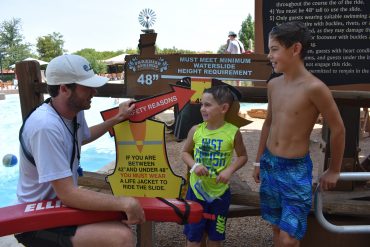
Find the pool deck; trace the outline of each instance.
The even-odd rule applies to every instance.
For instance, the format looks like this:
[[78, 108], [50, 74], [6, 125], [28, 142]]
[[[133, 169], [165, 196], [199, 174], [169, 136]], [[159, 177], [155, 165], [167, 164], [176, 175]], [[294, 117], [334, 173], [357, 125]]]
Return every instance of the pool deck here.
[[0, 89], [0, 94], [6, 94], [4, 95], [9, 94], [18, 94], [18, 92], [19, 94], [18, 89]]
[[19, 244], [13, 235], [7, 235], [9, 236], [0, 237], [0, 246], [3, 247], [20, 247], [24, 245], [20, 244]]

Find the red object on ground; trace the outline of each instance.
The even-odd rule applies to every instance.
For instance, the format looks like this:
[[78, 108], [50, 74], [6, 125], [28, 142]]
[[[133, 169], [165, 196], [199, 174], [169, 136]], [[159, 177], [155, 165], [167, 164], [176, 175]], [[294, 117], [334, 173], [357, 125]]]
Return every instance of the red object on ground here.
[[[31, 203], [21, 204], [0, 208], [0, 236], [23, 232], [63, 226], [76, 225], [80, 225], [104, 221], [125, 219], [126, 215], [122, 212], [106, 211], [93, 211], [81, 210], [67, 207], [62, 204], [60, 200], [56, 199], [52, 200], [47, 200]], [[178, 216], [173, 208], [160, 200], [156, 198], [147, 198], [141, 197], [137, 198], [144, 209], [146, 221], [167, 222], [173, 222], [182, 223], [182, 219]], [[190, 209], [187, 221], [189, 223], [195, 223], [200, 221], [203, 217], [203, 209], [200, 204], [192, 201], [187, 201]], [[165, 199], [179, 209], [183, 215], [185, 211], [185, 206], [184, 202], [176, 199]]]

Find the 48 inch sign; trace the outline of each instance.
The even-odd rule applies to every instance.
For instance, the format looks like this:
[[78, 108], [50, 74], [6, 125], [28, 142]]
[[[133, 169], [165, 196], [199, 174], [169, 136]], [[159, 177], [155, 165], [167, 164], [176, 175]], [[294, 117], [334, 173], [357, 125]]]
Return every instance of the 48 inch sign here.
[[153, 81], [155, 81], [159, 79], [159, 75], [157, 74], [142, 74], [138, 77], [137, 82], [138, 83], [142, 85], [152, 85], [153, 83]]

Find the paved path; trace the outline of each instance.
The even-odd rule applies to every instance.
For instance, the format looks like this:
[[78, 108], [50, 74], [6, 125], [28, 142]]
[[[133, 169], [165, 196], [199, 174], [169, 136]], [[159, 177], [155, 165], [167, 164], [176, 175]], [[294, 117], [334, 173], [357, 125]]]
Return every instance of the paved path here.
[[0, 246], [3, 247], [20, 247], [24, 245], [20, 244], [19, 244], [13, 235], [9, 235], [9, 236], [0, 237]]

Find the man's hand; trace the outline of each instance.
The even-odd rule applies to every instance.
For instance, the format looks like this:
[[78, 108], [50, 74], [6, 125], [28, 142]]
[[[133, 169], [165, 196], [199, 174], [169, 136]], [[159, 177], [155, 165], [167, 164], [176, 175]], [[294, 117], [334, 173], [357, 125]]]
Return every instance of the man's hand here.
[[123, 223], [131, 225], [134, 224], [141, 224], [145, 222], [145, 216], [144, 211], [139, 202], [135, 198], [131, 197], [122, 197], [123, 209], [127, 216], [127, 220], [122, 220]]
[[116, 116], [114, 117], [116, 121], [116, 123], [119, 123], [123, 121], [128, 118], [135, 107], [134, 100], [130, 99], [131, 100], [128, 100], [119, 104], [119, 110]]

